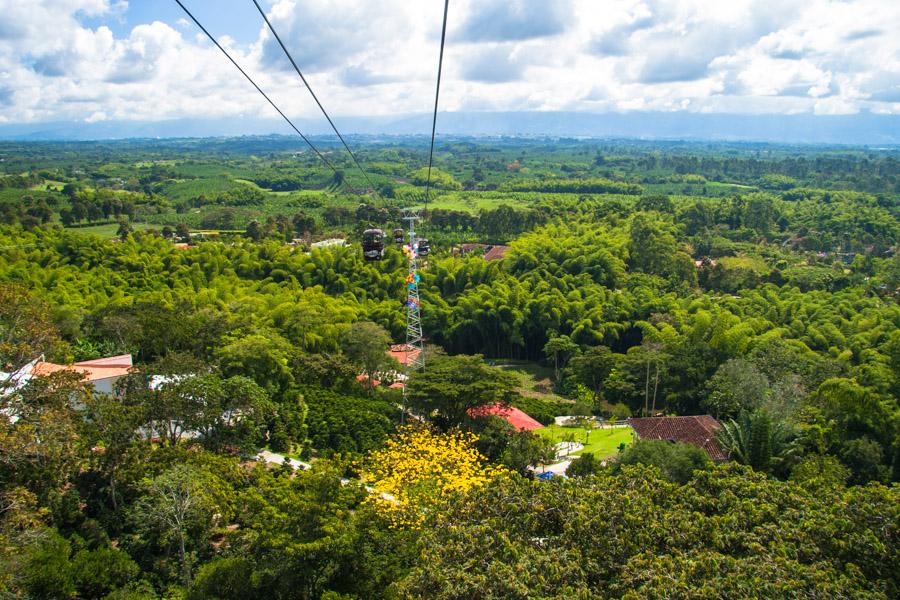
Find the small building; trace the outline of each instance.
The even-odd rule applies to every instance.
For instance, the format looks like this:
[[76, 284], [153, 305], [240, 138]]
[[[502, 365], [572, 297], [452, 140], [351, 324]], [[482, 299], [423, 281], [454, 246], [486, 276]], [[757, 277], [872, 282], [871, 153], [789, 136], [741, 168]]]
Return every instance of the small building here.
[[486, 244], [478, 243], [464, 243], [459, 246], [459, 254], [463, 256], [467, 255], [473, 252], [484, 250], [490, 247]]
[[632, 418], [628, 420], [636, 435], [643, 440], [661, 440], [691, 444], [703, 449], [713, 461], [721, 462], [729, 459], [728, 455], [719, 444], [716, 438], [717, 431], [721, 428], [721, 424], [713, 417], [709, 415], [697, 416], [675, 416]]
[[356, 380], [366, 388], [372, 388], [380, 386], [382, 382], [378, 379], [370, 378], [364, 374], [360, 374], [356, 376]]
[[78, 362], [67, 366], [44, 361], [35, 362], [31, 375], [40, 377], [63, 371], [68, 371], [81, 374], [85, 383], [92, 384], [98, 393], [115, 394], [115, 385], [117, 381], [131, 372], [133, 368], [132, 358], [130, 354], [122, 355]]
[[490, 404], [474, 408], [468, 411], [471, 417], [497, 416], [505, 420], [518, 430], [532, 431], [543, 427], [542, 424], [521, 410], [515, 407], [499, 404]]
[[506, 253], [509, 249], [509, 247], [504, 245], [495, 245], [489, 247], [485, 252], [483, 257], [485, 261], [490, 261], [503, 259]]
[[483, 251], [483, 259], [487, 261], [499, 260], [503, 258], [509, 247], [505, 245], [493, 245], [478, 243], [465, 243], [460, 245], [459, 250], [460, 255], [465, 256], [474, 252]]

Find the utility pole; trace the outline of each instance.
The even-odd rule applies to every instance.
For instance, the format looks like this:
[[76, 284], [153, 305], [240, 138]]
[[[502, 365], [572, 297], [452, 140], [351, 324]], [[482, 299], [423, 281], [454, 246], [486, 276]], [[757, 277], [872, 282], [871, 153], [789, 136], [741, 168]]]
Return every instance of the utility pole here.
[[[411, 209], [405, 209], [403, 219], [408, 222], [408, 243], [403, 248], [403, 252], [408, 258], [408, 274], [406, 278], [407, 288], [407, 330], [405, 352], [405, 375], [407, 384], [413, 371], [424, 368], [425, 360], [420, 310], [420, 300], [418, 286], [420, 278], [417, 271], [418, 240], [415, 230], [415, 222], [420, 219], [418, 213]], [[403, 396], [403, 404], [401, 416], [401, 424], [405, 420], [407, 391], [404, 385]]]

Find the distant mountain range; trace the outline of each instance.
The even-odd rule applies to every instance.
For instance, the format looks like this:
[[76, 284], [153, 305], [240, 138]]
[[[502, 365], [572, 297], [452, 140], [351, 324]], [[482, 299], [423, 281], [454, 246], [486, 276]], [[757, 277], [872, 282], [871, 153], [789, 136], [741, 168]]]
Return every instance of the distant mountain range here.
[[[757, 115], [673, 112], [586, 113], [580, 112], [450, 112], [438, 114], [438, 134], [473, 136], [555, 136], [597, 138], [627, 138], [673, 140], [752, 141], [783, 143], [842, 144], [879, 146], [900, 144], [900, 115], [862, 113], [851, 115], [819, 116], [808, 114], [761, 114]], [[239, 136], [291, 132], [282, 121], [247, 116], [213, 120], [187, 119], [160, 121], [44, 122], [0, 125], [0, 139], [30, 141]], [[431, 114], [409, 114], [386, 117], [340, 117], [335, 120], [342, 133], [374, 135], [422, 135], [430, 132]], [[305, 133], [315, 135], [331, 133], [324, 119], [299, 119], [294, 122]]]

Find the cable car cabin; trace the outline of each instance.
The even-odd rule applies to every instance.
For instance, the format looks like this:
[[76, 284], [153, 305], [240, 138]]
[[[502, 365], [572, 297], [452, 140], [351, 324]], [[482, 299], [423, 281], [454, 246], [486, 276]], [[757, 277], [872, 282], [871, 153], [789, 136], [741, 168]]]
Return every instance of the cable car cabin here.
[[428, 239], [420, 239], [418, 242], [418, 255], [422, 257], [427, 257], [430, 252], [430, 244]]
[[403, 244], [405, 240], [404, 235], [404, 230], [399, 228], [393, 230], [393, 235], [394, 243], [399, 245]]
[[375, 261], [383, 259], [384, 255], [384, 232], [379, 229], [368, 229], [363, 232], [362, 240], [363, 256], [366, 261]]

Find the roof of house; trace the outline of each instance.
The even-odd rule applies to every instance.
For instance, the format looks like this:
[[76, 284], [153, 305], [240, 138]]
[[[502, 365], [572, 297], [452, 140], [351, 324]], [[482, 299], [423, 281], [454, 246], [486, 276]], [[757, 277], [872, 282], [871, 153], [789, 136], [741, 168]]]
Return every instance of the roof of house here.
[[43, 361], [36, 363], [33, 370], [34, 376], [45, 376], [62, 371], [70, 371], [82, 374], [86, 382], [91, 382], [120, 377], [127, 375], [133, 367], [131, 355], [121, 355], [117, 356], [78, 362], [70, 365], [64, 365]]
[[525, 430], [530, 431], [536, 429], [543, 428], [542, 424], [524, 412], [515, 407], [498, 404], [491, 404], [469, 409], [470, 416], [475, 417], [492, 416], [490, 415], [501, 417], [518, 430]]
[[406, 344], [396, 344], [390, 346], [387, 354], [399, 362], [401, 366], [405, 366], [409, 363], [415, 361], [419, 354], [420, 350]]
[[376, 379], [371, 379], [364, 374], [360, 374], [356, 376], [356, 380], [363, 384], [364, 388], [365, 386], [376, 387], [381, 385], [381, 381]]
[[500, 245], [494, 245], [488, 249], [485, 253], [483, 257], [486, 261], [498, 260], [504, 258], [505, 254], [508, 250], [510, 246]]
[[109, 366], [132, 367], [133, 363], [131, 354], [124, 354], [115, 356], [90, 360], [86, 361], [81, 361], [74, 364], [78, 366]]
[[716, 441], [716, 432], [722, 426], [715, 418], [709, 415], [700, 415], [696, 416], [677, 416], [633, 418], [629, 421], [635, 432], [643, 440], [666, 440], [692, 444], [705, 450], [713, 461], [723, 461], [728, 459], [728, 455]]

